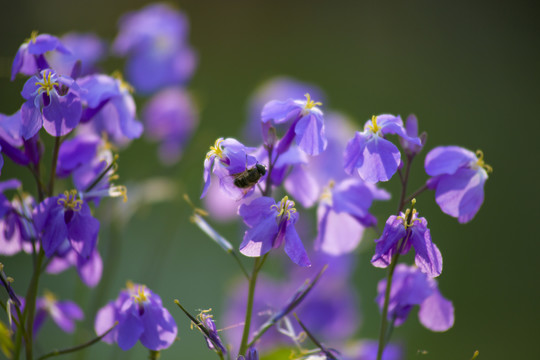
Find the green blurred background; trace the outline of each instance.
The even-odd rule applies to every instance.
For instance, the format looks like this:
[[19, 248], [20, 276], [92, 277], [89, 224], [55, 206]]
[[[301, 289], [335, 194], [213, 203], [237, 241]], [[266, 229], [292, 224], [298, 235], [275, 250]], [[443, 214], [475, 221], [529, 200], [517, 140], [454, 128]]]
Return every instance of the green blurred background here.
[[[417, 114], [421, 129], [429, 132], [427, 151], [435, 146], [454, 144], [484, 151], [486, 162], [495, 168], [486, 185], [486, 201], [475, 219], [465, 226], [440, 212], [430, 193], [419, 197], [419, 206], [431, 225], [433, 239], [444, 256], [444, 269], [438, 283], [444, 295], [453, 301], [457, 313], [454, 327], [444, 334], [432, 333], [420, 326], [414, 313], [393, 335], [405, 343], [408, 359], [469, 359], [477, 348], [481, 359], [539, 359], [540, 314], [538, 208], [538, 119], [540, 50], [537, 2], [406, 1], [343, 2], [289, 1], [207, 1], [188, 0], [173, 3], [188, 14], [191, 24], [191, 41], [201, 60], [189, 88], [200, 103], [200, 126], [179, 165], [163, 169], [156, 160], [155, 146], [139, 140], [121, 155], [120, 172], [123, 182], [142, 180], [152, 176], [167, 176], [176, 182], [177, 196], [171, 202], [146, 208], [136, 214], [125, 231], [101, 233], [100, 250], [115, 240], [122, 250], [114, 263], [119, 272], [106, 268], [103, 277], [111, 284], [102, 301], [114, 299], [127, 279], [144, 283], [160, 295], [178, 323], [180, 339], [161, 359], [214, 359], [198, 332], [189, 330], [189, 323], [171, 301], [178, 297], [188, 309], [214, 308], [218, 324], [223, 310], [224, 295], [238, 272], [235, 264], [188, 221], [190, 211], [178, 194], [186, 192], [197, 200], [201, 187], [202, 162], [208, 147], [217, 137], [238, 136], [246, 118], [246, 100], [259, 83], [275, 75], [287, 75], [319, 85], [327, 94], [325, 106], [349, 114], [359, 125], [377, 113]], [[140, 9], [147, 1], [82, 1], [52, 0], [3, 2], [0, 25], [0, 112], [11, 114], [23, 104], [19, 92], [25, 79], [9, 82], [9, 69], [17, 48], [32, 30], [59, 35], [72, 31], [92, 31], [111, 41], [116, 34], [118, 17], [126, 11]], [[358, 253], [359, 261], [354, 279], [360, 292], [363, 321], [357, 337], [376, 338], [379, 327], [379, 313], [374, 302], [376, 282], [387, 273], [368, 264], [373, 250]], [[73, 298], [85, 309], [99, 306], [71, 269], [62, 275], [46, 277], [43, 286], [65, 298]], [[87, 312], [87, 319], [76, 336], [67, 338], [50, 321], [38, 338], [38, 354], [92, 337], [93, 314]], [[29, 277], [30, 257], [2, 258], [8, 274], [16, 278], [15, 289], [22, 294]], [[97, 344], [85, 358], [145, 359], [147, 354], [140, 345], [126, 354], [107, 344]], [[224, 235], [238, 244], [242, 232], [234, 225], [216, 225]], [[7, 163], [1, 178], [22, 176], [33, 189], [30, 176]], [[420, 160], [413, 166], [412, 190], [426, 179]], [[392, 203], [375, 206], [376, 215], [384, 219], [396, 206]], [[385, 186], [396, 194], [396, 179]], [[119, 61], [107, 65], [122, 66]]]

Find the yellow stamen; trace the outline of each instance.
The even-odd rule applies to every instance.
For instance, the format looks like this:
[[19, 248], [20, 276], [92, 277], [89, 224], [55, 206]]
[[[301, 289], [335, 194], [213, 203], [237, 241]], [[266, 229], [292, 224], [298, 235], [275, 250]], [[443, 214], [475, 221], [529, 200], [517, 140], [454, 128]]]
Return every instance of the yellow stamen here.
[[58, 205], [63, 205], [65, 209], [69, 209], [75, 211], [80, 211], [82, 206], [83, 201], [79, 199], [76, 199], [77, 194], [77, 190], [72, 189], [74, 190], [68, 191], [66, 190], [64, 193], [65, 198], [60, 198], [56, 201]]
[[222, 138], [218, 138], [213, 146], [210, 146], [210, 151], [208, 151], [206, 155], [206, 159], [208, 159], [214, 155], [220, 158], [220, 159], [223, 158], [223, 150], [221, 146], [221, 143], [225, 140]]
[[135, 91], [134, 87], [132, 85], [125, 81], [123, 77], [121, 72], [117, 70], [116, 70], [110, 75], [114, 78], [117, 79], [120, 83], [120, 87], [122, 90], [126, 90], [130, 93], [134, 93]]
[[411, 201], [412, 207], [405, 210], [404, 216], [398, 216], [397, 219], [400, 219], [403, 223], [404, 226], [406, 230], [411, 227], [413, 226], [416, 221], [421, 221], [421, 220], [415, 217], [417, 213], [417, 211], [414, 207], [416, 203], [416, 199], [414, 197]]
[[271, 209], [275, 209], [278, 213], [275, 218], [286, 216], [288, 220], [290, 220], [293, 213], [295, 213], [298, 211], [293, 207], [295, 206], [295, 202], [291, 200], [288, 199], [288, 196], [284, 196], [278, 205], [271, 205]]
[[143, 285], [139, 285], [136, 289], [136, 293], [132, 295], [134, 301], [139, 303], [143, 303], [148, 301], [148, 297], [145, 291], [146, 289], [147, 288]]
[[33, 32], [32, 30], [30, 37], [29, 42], [31, 42], [35, 43], [36, 41], [37, 35], [38, 37], [38, 32], [39, 31], [35, 30]]
[[332, 197], [332, 195], [331, 191], [335, 186], [335, 182], [334, 180], [330, 180], [327, 186], [324, 188], [320, 197], [320, 200], [326, 200], [331, 201]]
[[38, 88], [38, 92], [41, 93], [44, 91], [46, 91], [48, 97], [50, 95], [50, 91], [53, 90], [54, 86], [59, 86], [58, 82], [54, 81], [51, 81], [52, 72], [50, 71], [45, 71], [43, 74], [43, 81], [41, 82], [39, 81], [34, 84], [40, 86], [40, 88]]
[[306, 100], [306, 104], [304, 108], [305, 110], [309, 110], [316, 106], [320, 106], [324, 105], [320, 102], [314, 102], [311, 98], [309, 93], [307, 93], [305, 94]]
[[51, 305], [58, 301], [57, 300], [56, 296], [51, 292], [49, 290], [45, 290], [44, 293], [44, 298], [47, 304], [50, 305]]
[[487, 173], [489, 173], [493, 172], [493, 168], [489, 165], [484, 162], [484, 155], [482, 150], [478, 150], [476, 151], [477, 161], [475, 165], [486, 170]]
[[380, 131], [382, 129], [378, 126], [377, 121], [377, 116], [374, 115], [372, 116], [371, 125], [368, 124], [367, 127], [370, 128], [373, 133], [376, 133]]

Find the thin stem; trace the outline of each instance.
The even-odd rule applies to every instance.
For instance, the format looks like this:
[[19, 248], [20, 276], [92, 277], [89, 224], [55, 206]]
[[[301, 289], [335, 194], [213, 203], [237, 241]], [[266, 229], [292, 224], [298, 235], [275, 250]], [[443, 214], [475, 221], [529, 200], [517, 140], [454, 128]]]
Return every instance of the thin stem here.
[[427, 190], [428, 190], [428, 188], [427, 184], [425, 184], [415, 191], [409, 196], [406, 198], [404, 202], [405, 204], [411, 201], [412, 199], [417, 197], [422, 193]]
[[[401, 178], [402, 182], [402, 189], [399, 202], [398, 207], [397, 213], [402, 212], [403, 208], [406, 203], [405, 198], [406, 194], [409, 175], [412, 161], [413, 157], [408, 157], [406, 162], [405, 169], [405, 173], [403, 177]], [[401, 170], [400, 173], [401, 175]]]
[[252, 315], [253, 305], [254, 296], [257, 277], [260, 267], [261, 258], [256, 258], [254, 262], [253, 271], [249, 281], [249, 286], [247, 303], [245, 317], [244, 328], [240, 347], [239, 354], [243, 355], [246, 351], [249, 338], [250, 328]]
[[36, 185], [38, 193], [38, 198], [41, 202], [44, 198], [44, 186], [40, 178], [38, 169], [34, 167], [30, 164], [28, 164], [28, 168], [32, 174], [36, 183]]
[[110, 332], [118, 325], [118, 322], [114, 322], [116, 323], [104, 333], [101, 335], [87, 342], [77, 346], [60, 350], [55, 350], [38, 358], [38, 360], [43, 360], [47, 358], [55, 356], [62, 355], [78, 351], [90, 346], [98, 342], [103, 338]]
[[113, 158], [113, 160], [97, 178], [86, 188], [84, 192], [88, 192], [94, 188], [103, 178], [108, 172], [112, 169], [116, 162], [116, 158]]
[[61, 145], [61, 137], [55, 137], [55, 144], [54, 146], [52, 162], [50, 176], [48, 190], [48, 196], [52, 196], [54, 189], [54, 184], [56, 176], [56, 170], [58, 158], [60, 143]]
[[25, 344], [26, 352], [26, 356], [27, 360], [33, 360], [33, 327], [37, 294], [39, 283], [39, 278], [41, 273], [41, 269], [43, 261], [45, 254], [44, 250], [41, 248], [37, 257], [36, 267], [35, 267], [27, 293], [26, 298], [26, 304], [25, 309], [23, 313], [23, 319], [26, 319], [26, 340]]
[[160, 357], [160, 352], [158, 351], [150, 350], [149, 353], [149, 360], [158, 360]]
[[332, 360], [336, 360], [336, 357], [318, 341], [315, 337], [300, 320], [296, 313], [292, 313], [300, 326], [308, 337], [320, 350], [322, 352], [326, 355], [327, 359]]
[[240, 260], [238, 256], [234, 250], [233, 249], [230, 253], [236, 261], [241, 269], [241, 270], [245, 276], [248, 281], [250, 280], [250, 277], [246, 269]]

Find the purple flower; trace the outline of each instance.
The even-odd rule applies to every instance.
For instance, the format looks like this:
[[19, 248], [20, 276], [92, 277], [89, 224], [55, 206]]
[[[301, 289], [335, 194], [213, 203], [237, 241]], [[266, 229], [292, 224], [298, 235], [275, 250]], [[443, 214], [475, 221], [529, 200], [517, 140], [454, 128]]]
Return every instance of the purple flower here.
[[73, 181], [81, 197], [88, 201], [95, 201], [96, 205], [102, 197], [123, 197], [124, 201], [127, 201], [127, 190], [125, 186], [112, 184], [113, 180], [117, 179], [115, 164], [117, 157], [113, 155], [111, 150], [113, 146], [105, 140], [93, 134], [83, 134], [63, 142], [59, 151], [57, 170], [57, 176], [62, 177], [72, 175]]
[[67, 252], [57, 251], [55, 255], [50, 262], [46, 269], [47, 273], [52, 274], [58, 274], [73, 266], [75, 266], [80, 279], [81, 279], [86, 286], [93, 288], [98, 284], [101, 278], [103, 269], [103, 262], [97, 248], [95, 248], [88, 258], [84, 258], [71, 248], [68, 241], [66, 240], [60, 247], [67, 249]]
[[72, 189], [71, 193], [67, 191], [62, 195], [45, 199], [35, 210], [33, 217], [37, 232], [42, 234], [41, 239], [41, 244], [47, 257], [52, 257], [66, 239], [68, 239], [71, 246], [80, 256], [87, 258], [91, 255], [96, 245], [99, 228], [99, 221], [92, 216], [90, 209], [86, 202], [77, 198], [77, 191]]
[[[58, 301], [54, 294], [51, 293], [45, 290], [43, 298], [36, 298], [36, 308], [35, 317], [33, 325], [33, 331], [36, 335], [49, 315], [52, 319], [64, 332], [71, 333], [75, 330], [75, 320], [81, 320], [85, 318], [82, 310], [75, 302], [67, 300], [63, 301]], [[21, 298], [21, 305], [20, 309], [23, 313], [25, 305], [25, 300]], [[15, 317], [17, 313], [13, 311]]]
[[52, 293], [46, 291], [43, 298], [38, 298], [36, 302], [36, 318], [34, 327], [35, 327], [34, 331], [37, 332], [46, 315], [50, 315], [52, 319], [64, 332], [71, 333], [75, 330], [75, 320], [81, 320], [85, 317], [81, 309], [75, 302], [67, 300], [63, 301], [58, 301]]
[[26, 100], [21, 109], [21, 135], [26, 140], [34, 136], [43, 126], [48, 133], [54, 136], [61, 136], [65, 135], [75, 128], [80, 122], [82, 110], [81, 101], [79, 95], [79, 86], [70, 76], [58, 75], [53, 69], [46, 69], [40, 72], [40, 76], [34, 76], [27, 80], [22, 90], [21, 94]]
[[405, 213], [400, 213], [399, 216], [391, 215], [387, 221], [381, 237], [375, 240], [376, 244], [375, 254], [371, 261], [374, 266], [384, 268], [390, 264], [393, 256], [398, 251], [402, 254], [406, 254], [410, 250], [411, 246], [415, 248], [415, 262], [421, 271], [432, 277], [439, 276], [442, 271], [442, 257], [440, 252], [436, 245], [431, 241], [430, 231], [427, 227], [427, 219], [418, 217], [416, 209], [407, 209]]
[[204, 163], [204, 170], [203, 177], [205, 182], [201, 196], [201, 198], [205, 197], [211, 182], [211, 174], [213, 173], [219, 178], [220, 184], [220, 188], [231, 198], [238, 200], [250, 195], [253, 191], [254, 185], [249, 187], [241, 188], [234, 184], [235, 176], [257, 165], [257, 159], [253, 156], [247, 154], [255, 149], [246, 147], [235, 139], [230, 138], [224, 139], [220, 137], [210, 149], [206, 156]]
[[[32, 219], [32, 213], [35, 206], [34, 198], [24, 193], [21, 195], [22, 201], [16, 196], [10, 204], [2, 193], [0, 195], [1, 203], [3, 216], [0, 220], [0, 254], [10, 256], [23, 251], [27, 253], [32, 253], [33, 249], [32, 243], [36, 238], [36, 233], [35, 228], [32, 222], [27, 219]], [[12, 179], [0, 184], [5, 190], [8, 186], [18, 187], [18, 180]], [[38, 249], [40, 244], [35, 244]]]
[[198, 325], [203, 327], [207, 332], [208, 336], [203, 333], [205, 336], [208, 348], [222, 354], [227, 354], [227, 351], [220, 338], [215, 324], [212, 318], [212, 315], [208, 314], [211, 310], [211, 309], [207, 310], [203, 310], [197, 315]]
[[460, 223], [466, 223], [473, 219], [483, 202], [484, 198], [484, 184], [488, 177], [488, 173], [492, 172], [492, 168], [484, 162], [483, 156], [483, 152], [479, 150], [475, 153], [461, 147], [455, 146], [441, 146], [430, 151], [427, 155], [425, 161], [425, 170], [432, 178], [428, 180], [427, 185], [430, 189], [435, 189], [435, 198], [437, 203], [443, 212], [453, 217], [457, 218]]
[[[324, 100], [324, 95], [321, 89], [312, 84], [304, 83], [292, 78], [286, 77], [276, 77], [269, 80], [260, 85], [250, 99], [248, 107], [248, 121], [244, 130], [244, 137], [255, 143], [262, 143], [261, 124], [261, 113], [265, 104], [274, 99], [278, 98], [289, 99], [289, 98], [296, 99], [302, 98], [306, 93], [310, 93], [315, 98]], [[282, 126], [278, 126], [279, 131]]]
[[141, 344], [151, 350], [158, 351], [170, 347], [175, 340], [177, 333], [177, 326], [169, 311], [163, 307], [161, 298], [143, 285], [128, 283], [126, 290], [122, 290], [115, 301], [111, 301], [104, 307], [99, 310], [95, 320], [95, 330], [97, 334], [103, 334], [118, 321], [118, 325], [102, 340], [108, 343], [116, 342], [121, 349], [125, 351], [131, 348], [140, 340]]
[[[424, 131], [419, 137], [418, 132], [418, 123], [417, 119], [415, 115], [412, 114], [407, 117], [405, 127], [408, 138], [399, 137], [400, 144], [404, 150], [406, 154], [410, 157], [414, 156], [420, 152], [423, 148], [426, 142], [427, 135]], [[421, 142], [421, 145], [417, 145], [416, 141], [411, 141], [411, 139], [417, 140], [415, 139], [420, 138]]]
[[[372, 340], [362, 340], [348, 346], [348, 348], [344, 351], [346, 356], [343, 358], [349, 360], [376, 360], [378, 351], [378, 341]], [[382, 360], [401, 360], [404, 358], [403, 349], [400, 345], [392, 343], [388, 343], [385, 347], [382, 356]]]
[[[418, 314], [420, 322], [427, 328], [433, 331], [445, 331], [452, 327], [454, 322], [454, 309], [452, 303], [441, 295], [436, 280], [430, 278], [424, 273], [414, 266], [409, 267], [403, 264], [398, 264], [395, 270], [391, 287], [388, 311], [388, 320], [395, 321], [396, 326], [401, 325], [407, 318], [409, 313], [415, 305], [421, 306]], [[381, 311], [384, 305], [384, 299], [386, 287], [386, 279], [382, 279], [378, 284], [377, 289], [378, 293], [376, 301]]]
[[152, 4], [138, 11], [126, 14], [121, 18], [119, 26], [119, 33], [113, 44], [113, 50], [120, 56], [128, 55], [126, 70], [128, 78], [137, 90], [142, 93], [151, 93], [167, 86], [184, 84], [191, 77], [195, 69], [197, 61], [196, 53], [187, 45], [188, 21], [184, 14], [165, 4]]
[[376, 224], [377, 220], [369, 211], [373, 200], [387, 200], [391, 195], [384, 190], [377, 189], [375, 185], [366, 183], [358, 178], [351, 178], [341, 181], [336, 185], [332, 180], [322, 195], [317, 212], [318, 224], [318, 232], [314, 247], [332, 255], [341, 255], [353, 251], [361, 241], [365, 228]]
[[143, 129], [142, 125], [136, 118], [136, 107], [131, 93], [133, 89], [128, 83], [124, 82], [120, 73], [114, 73], [112, 77], [100, 74], [87, 76], [77, 80], [81, 88], [86, 91], [81, 96], [87, 107], [83, 115], [84, 121], [88, 122], [89, 130], [99, 136], [106, 134], [109, 140], [116, 144], [122, 144], [127, 142], [128, 140], [137, 138], [141, 136]]
[[246, 352], [246, 356], [240, 355], [238, 356], [237, 360], [259, 360], [259, 356], [257, 351], [256, 348], [252, 347], [250, 347]]
[[313, 101], [309, 94], [305, 94], [306, 101], [289, 99], [285, 101], [271, 101], [265, 105], [262, 111], [261, 118], [263, 125], [263, 138], [267, 143], [268, 130], [271, 125], [286, 123], [292, 123], [284, 136], [279, 143], [277, 149], [278, 154], [285, 152], [289, 147], [293, 140], [296, 139], [296, 143], [300, 149], [310, 155], [317, 155], [324, 151], [327, 144], [327, 140], [325, 135], [324, 120], [322, 111], [318, 107], [323, 103]]
[[0, 150], [3, 152], [0, 155], [0, 174], [4, 162], [2, 154], [5, 154], [18, 164], [24, 166], [29, 163], [29, 158], [21, 150], [17, 149], [23, 145], [23, 140], [21, 136], [21, 120], [20, 111], [18, 111], [11, 116], [0, 114]]
[[366, 122], [363, 132], [356, 132], [355, 137], [348, 142], [345, 154], [345, 170], [348, 174], [352, 174], [356, 171], [363, 180], [367, 182], [374, 183], [381, 181], [388, 181], [397, 170], [401, 162], [401, 155], [397, 147], [384, 137], [389, 134], [396, 134], [402, 138], [404, 138], [411, 144], [421, 145], [420, 139], [408, 136], [403, 126], [403, 122], [399, 116], [386, 115], [373, 116], [371, 120]]
[[261, 197], [254, 200], [249, 204], [243, 204], [239, 209], [239, 214], [250, 229], [246, 230], [243, 240], [240, 246], [240, 252], [246, 256], [253, 257], [258, 257], [264, 255], [273, 248], [278, 248], [284, 243], [284, 250], [293, 262], [301, 266], [310, 266], [311, 264], [304, 247], [295, 229], [294, 225], [298, 219], [298, 215], [294, 206], [294, 202], [290, 200], [285, 196], [277, 205], [273, 199], [268, 197]]
[[159, 151], [159, 157], [162, 163], [169, 165], [176, 163], [180, 158], [184, 147], [191, 136], [197, 125], [198, 117], [195, 106], [191, 98], [187, 92], [180, 88], [175, 87], [166, 89], [158, 93], [148, 102], [143, 111], [143, 117], [145, 124], [146, 132], [146, 136], [152, 140], [160, 142]]
[[[58, 73], [74, 76], [74, 66], [80, 66], [80, 71], [75, 71], [79, 77], [90, 74], [96, 71], [95, 65], [106, 53], [106, 43], [93, 33], [69, 33], [62, 36], [61, 41], [72, 53], [52, 52], [48, 58], [51, 65]], [[79, 60], [80, 65], [76, 65]]]
[[20, 46], [13, 61], [11, 75], [11, 81], [13, 81], [17, 73], [21, 73], [25, 75], [33, 75], [45, 68], [49, 67], [43, 55], [47, 52], [56, 50], [57, 51], [64, 54], [70, 54], [70, 51], [61, 43], [57, 37], [47, 34], [42, 34], [38, 35], [36, 31], [31, 33], [31, 38]]

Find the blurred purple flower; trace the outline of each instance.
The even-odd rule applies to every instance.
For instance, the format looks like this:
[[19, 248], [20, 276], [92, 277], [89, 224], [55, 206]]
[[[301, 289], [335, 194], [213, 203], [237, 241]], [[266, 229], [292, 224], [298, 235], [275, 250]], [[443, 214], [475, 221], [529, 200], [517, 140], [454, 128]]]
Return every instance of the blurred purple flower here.
[[345, 154], [345, 171], [349, 174], [357, 172], [362, 179], [367, 182], [374, 183], [381, 181], [388, 181], [395, 173], [401, 163], [401, 155], [397, 147], [392, 143], [385, 139], [385, 135], [391, 134], [395, 134], [407, 140], [411, 144], [421, 145], [420, 139], [408, 136], [402, 122], [400, 116], [386, 115], [373, 116], [372, 119], [366, 122], [363, 132], [356, 132], [355, 137], [348, 142]]
[[42, 233], [41, 240], [41, 244], [47, 257], [51, 257], [67, 238], [72, 248], [82, 257], [89, 258], [96, 246], [99, 229], [99, 221], [92, 216], [90, 209], [86, 202], [77, 198], [77, 190], [72, 190], [56, 197], [51, 197], [44, 200], [35, 210], [33, 216], [34, 223], [38, 233]]
[[479, 150], [475, 153], [461, 147], [455, 146], [441, 146], [430, 151], [427, 155], [425, 161], [425, 169], [428, 175], [432, 176], [427, 183], [428, 188], [435, 189], [435, 198], [437, 203], [443, 212], [453, 217], [457, 218], [460, 223], [466, 223], [473, 219], [483, 202], [484, 198], [484, 184], [488, 177], [488, 173], [492, 172], [492, 168], [484, 162], [483, 156], [483, 152]]
[[[9, 256], [14, 255], [22, 251], [28, 253], [32, 253], [33, 249], [32, 241], [36, 241], [36, 231], [33, 223], [27, 219], [32, 219], [32, 213], [35, 206], [34, 199], [29, 195], [22, 193], [22, 201], [17, 197], [13, 199], [10, 204], [2, 193], [0, 194], [2, 211], [3, 215], [0, 221], [0, 254]], [[0, 184], [2, 191], [11, 183], [12, 188], [18, 187], [18, 180], [12, 179]], [[35, 245], [39, 250], [39, 244], [37, 243]]]
[[17, 149], [23, 145], [23, 140], [21, 134], [21, 114], [20, 110], [10, 116], [8, 115], [0, 114], [0, 173], [1, 175], [1, 170], [4, 163], [3, 154], [7, 155], [10, 158], [16, 163], [23, 166], [27, 165], [29, 162], [28, 156], [22, 151]]
[[98, 284], [101, 278], [103, 269], [103, 263], [97, 248], [95, 248], [87, 259], [79, 255], [76, 251], [72, 249], [67, 240], [60, 246], [68, 250], [64, 252], [57, 250], [55, 255], [50, 262], [46, 269], [47, 273], [52, 274], [58, 274], [75, 265], [78, 274], [83, 283], [92, 288]]
[[317, 231], [317, 236], [314, 247], [332, 255], [340, 255], [353, 251], [361, 241], [365, 228], [376, 224], [377, 220], [369, 211], [373, 200], [389, 200], [390, 194], [384, 190], [377, 189], [375, 185], [367, 183], [358, 178], [349, 178], [335, 184], [332, 180], [322, 194], [317, 213], [318, 222]]
[[[423, 326], [433, 331], [445, 331], [452, 327], [454, 323], [454, 309], [452, 302], [443, 297], [438, 288], [437, 282], [415, 267], [402, 264], [397, 264], [394, 274], [390, 294], [390, 298], [388, 310], [388, 321], [395, 321], [396, 326], [401, 325], [407, 318], [409, 313], [415, 305], [419, 305], [420, 309], [418, 313], [419, 319]], [[376, 301], [381, 311], [384, 305], [384, 299], [387, 281], [384, 279], [378, 283], [377, 290], [378, 293]]]
[[124, 82], [120, 73], [115, 73], [112, 77], [100, 74], [96, 75], [90, 75], [77, 80], [83, 90], [82, 98], [87, 107], [83, 115], [83, 121], [88, 122], [89, 130], [99, 136], [106, 134], [109, 140], [116, 144], [125, 144], [128, 140], [137, 138], [141, 136], [143, 129], [142, 125], [136, 118], [136, 108], [135, 103], [131, 94], [132, 90], [130, 85]]
[[17, 73], [21, 73], [25, 75], [34, 75], [44, 69], [49, 67], [43, 55], [48, 52], [57, 50], [56, 51], [63, 54], [70, 54], [70, 52], [61, 42], [57, 37], [47, 34], [40, 34], [39, 36], [35, 30], [29, 39], [20, 46], [13, 61], [11, 73], [11, 82], [15, 79]]
[[175, 87], [166, 89], [159, 92], [148, 102], [143, 110], [143, 118], [146, 130], [145, 134], [149, 139], [160, 142], [159, 153], [159, 157], [162, 163], [169, 165], [176, 163], [179, 159], [186, 144], [196, 127], [198, 122], [198, 117], [196, 108], [190, 96], [187, 92], [180, 88]]
[[[70, 53], [54, 52], [48, 57], [49, 63], [59, 74], [83, 76], [96, 72], [96, 68], [95, 64], [105, 56], [106, 52], [106, 43], [94, 33], [73, 33], [64, 34], [61, 38], [62, 43], [70, 50]], [[80, 62], [80, 71], [75, 75], [73, 71], [79, 60]]]
[[[50, 293], [49, 291], [45, 291], [44, 296], [36, 299], [36, 303], [35, 316], [33, 326], [33, 332], [35, 336], [40, 329], [49, 315], [52, 319], [64, 332], [71, 333], [75, 330], [75, 320], [80, 320], [84, 319], [84, 314], [80, 307], [75, 302], [68, 300], [58, 301], [54, 294]], [[25, 299], [21, 298], [22, 305], [20, 309], [22, 313], [26, 304]], [[16, 313], [14, 310], [12, 313], [17, 317]]]
[[246, 352], [246, 356], [240, 355], [238, 356], [237, 360], [259, 360], [259, 356], [257, 351], [256, 348], [252, 347], [250, 347]]
[[264, 255], [273, 248], [278, 248], [284, 243], [284, 250], [293, 262], [301, 266], [310, 266], [311, 264], [304, 247], [295, 229], [294, 225], [298, 219], [298, 215], [294, 206], [296, 204], [285, 196], [277, 205], [273, 198], [265, 197], [255, 198], [251, 203], [242, 205], [239, 209], [239, 214], [250, 229], [246, 230], [243, 240], [240, 246], [240, 252], [246, 256], [257, 257]]
[[399, 216], [391, 215], [387, 221], [381, 237], [375, 240], [376, 244], [375, 253], [371, 260], [372, 264], [377, 267], [386, 268], [391, 262], [393, 256], [398, 250], [402, 254], [407, 254], [412, 245], [416, 251], [415, 262], [421, 271], [432, 277], [436, 277], [440, 275], [442, 271], [442, 257], [440, 251], [431, 239], [430, 231], [427, 227], [427, 220], [422, 217], [418, 217], [416, 209], [411, 210], [407, 209], [405, 213], [401, 212]]
[[[345, 354], [344, 360], [376, 360], [378, 351], [378, 341], [372, 340], [361, 340], [347, 347], [344, 352]], [[403, 350], [402, 346], [394, 343], [387, 343], [382, 355], [382, 360], [402, 360], [404, 357]]]
[[263, 124], [263, 139], [267, 144], [268, 129], [275, 124], [290, 123], [289, 128], [277, 146], [277, 153], [280, 154], [286, 152], [294, 139], [296, 139], [296, 143], [300, 149], [310, 155], [317, 155], [325, 150], [327, 143], [325, 132], [323, 113], [318, 107], [323, 103], [313, 101], [308, 93], [305, 94], [306, 100], [298, 100], [290, 99], [283, 101], [273, 100], [266, 104], [263, 109], [261, 115], [261, 120]]
[[21, 133], [22, 137], [27, 140], [34, 136], [43, 127], [51, 136], [62, 136], [67, 134], [77, 126], [81, 118], [82, 109], [81, 100], [79, 96], [80, 89], [76, 82], [70, 77], [62, 75], [58, 75], [53, 69], [46, 69], [40, 72], [40, 76], [34, 76], [27, 80], [20, 95], [27, 100], [21, 107], [21, 123], [22, 121]]
[[128, 56], [126, 70], [128, 78], [137, 90], [144, 94], [152, 93], [164, 87], [174, 85], [180, 85], [186, 82], [192, 75], [196, 67], [197, 59], [195, 52], [188, 46], [187, 40], [189, 25], [186, 16], [181, 12], [166, 4], [151, 4], [138, 11], [128, 13], [122, 17], [119, 23], [119, 33], [113, 44], [113, 51], [120, 56]]
[[125, 351], [131, 348], [140, 340], [141, 344], [151, 350], [158, 351], [170, 347], [177, 337], [177, 326], [169, 311], [163, 307], [161, 298], [143, 285], [128, 283], [127, 289], [120, 292], [119, 296], [115, 301], [111, 301], [104, 307], [99, 310], [95, 320], [95, 330], [97, 334], [101, 335], [114, 326], [116, 320], [119, 324], [102, 339], [108, 343], [116, 342], [121, 349]]

